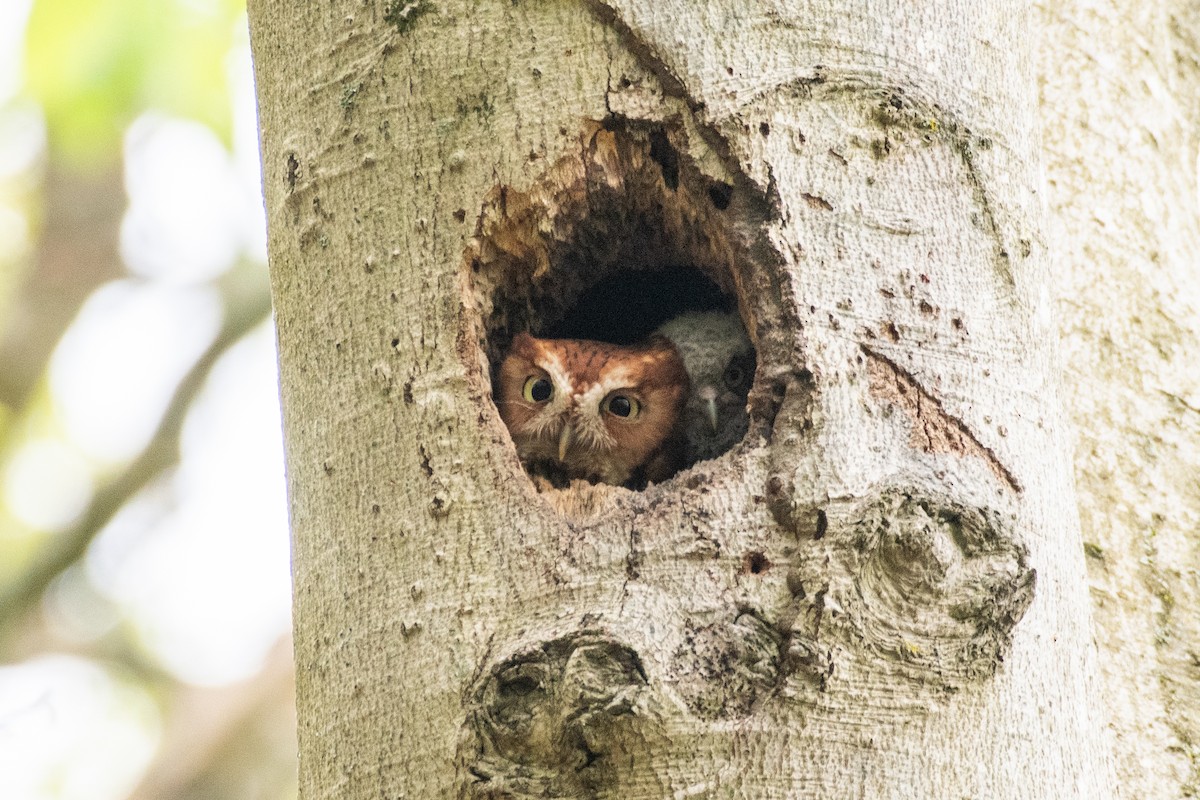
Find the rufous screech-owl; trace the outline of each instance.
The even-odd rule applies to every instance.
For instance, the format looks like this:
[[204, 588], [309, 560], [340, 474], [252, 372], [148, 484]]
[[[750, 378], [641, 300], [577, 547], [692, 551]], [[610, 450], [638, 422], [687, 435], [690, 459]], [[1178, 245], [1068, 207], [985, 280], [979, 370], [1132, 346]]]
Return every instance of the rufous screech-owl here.
[[659, 335], [631, 347], [578, 339], [540, 339], [523, 332], [515, 337], [497, 375], [496, 398], [500, 415], [509, 430], [522, 463], [531, 471], [561, 481], [575, 479], [635, 487], [667, 478], [684, 465], [684, 437], [680, 423], [690, 384], [682, 357], [672, 343]]
[[530, 471], [563, 482], [575, 479], [631, 486], [660, 481], [694, 462], [719, 456], [744, 436], [748, 428], [747, 394], [755, 372], [755, 352], [736, 312], [687, 312], [663, 324], [647, 341], [635, 346], [623, 346], [585, 340], [536, 338], [526, 333], [516, 336], [497, 376], [497, 401], [502, 419], [508, 427], [521, 460]]

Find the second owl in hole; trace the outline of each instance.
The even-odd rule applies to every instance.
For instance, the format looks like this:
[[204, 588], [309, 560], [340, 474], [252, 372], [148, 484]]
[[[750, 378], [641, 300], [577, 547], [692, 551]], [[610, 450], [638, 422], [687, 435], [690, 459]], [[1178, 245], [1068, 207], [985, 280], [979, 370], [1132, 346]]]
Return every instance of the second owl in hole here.
[[684, 313], [661, 325], [655, 332], [671, 341], [681, 354], [690, 382], [690, 388], [681, 423], [686, 442], [685, 461], [687, 465], [716, 457], [727, 451], [744, 437], [748, 429], [747, 396], [755, 375], [756, 353], [737, 312], [704, 311]]

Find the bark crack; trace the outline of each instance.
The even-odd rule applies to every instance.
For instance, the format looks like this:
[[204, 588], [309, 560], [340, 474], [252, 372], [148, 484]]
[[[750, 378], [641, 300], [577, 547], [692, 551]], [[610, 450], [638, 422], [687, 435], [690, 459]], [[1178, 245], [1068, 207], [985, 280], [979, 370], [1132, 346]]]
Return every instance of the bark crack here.
[[678, 98], [686, 103], [693, 113], [703, 108], [703, 104], [695, 100], [682, 82], [659, 56], [653, 52], [649, 43], [635, 32], [612, 5], [601, 0], [585, 0], [585, 5], [590, 8], [595, 17], [622, 37], [624, 46], [649, 72], [657, 77], [661, 84], [664, 94]]
[[928, 453], [949, 453], [980, 458], [997, 477], [1015, 492], [1020, 493], [1022, 488], [1018, 480], [991, 449], [982, 444], [963, 421], [948, 412], [940, 401], [922, 387], [913, 375], [885, 356], [863, 345], [862, 349], [869, 359], [867, 368], [872, 394], [905, 412], [912, 422], [911, 445]]
[[612, 76], [613, 60], [613, 56], [610, 48], [607, 54], [608, 57], [606, 65], [606, 83], [604, 93], [604, 103], [607, 117], [611, 118], [615, 115], [612, 106], [613, 84]]

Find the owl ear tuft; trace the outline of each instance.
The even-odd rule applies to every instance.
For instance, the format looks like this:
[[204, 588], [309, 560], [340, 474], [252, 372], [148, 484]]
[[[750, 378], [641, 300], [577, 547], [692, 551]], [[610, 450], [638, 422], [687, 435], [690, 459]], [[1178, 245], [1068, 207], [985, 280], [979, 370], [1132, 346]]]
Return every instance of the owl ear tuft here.
[[538, 340], [527, 332], [520, 332], [514, 336], [510, 347], [510, 351], [528, 351], [534, 348]]

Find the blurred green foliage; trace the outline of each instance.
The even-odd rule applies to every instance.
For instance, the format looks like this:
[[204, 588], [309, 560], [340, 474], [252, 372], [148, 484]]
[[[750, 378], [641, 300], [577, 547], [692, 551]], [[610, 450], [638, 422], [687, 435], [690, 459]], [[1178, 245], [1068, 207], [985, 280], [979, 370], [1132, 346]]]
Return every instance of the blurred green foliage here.
[[[290, 654], [285, 640], [276, 643], [263, 672], [243, 683], [200, 689], [186, 684], [144, 639], [149, 628], [136, 603], [104, 589], [83, 559], [95, 539], [133, 499], [164, 485], [152, 518], [138, 518], [137, 537], [126, 540], [124, 558], [152, 557], [172, 542], [164, 522], [184, 505], [172, 488], [180, 470], [180, 430], [213, 370], [231, 347], [270, 316], [265, 267], [246, 255], [212, 286], [225, 304], [224, 324], [210, 348], [195, 361], [171, 397], [153, 441], [127, 464], [88, 462], [94, 492], [78, 518], [61, 529], [42, 530], [12, 509], [6, 478], [32, 443], [74, 444], [57, 411], [48, 374], [54, 348], [94, 290], [115, 279], [149, 283], [154, 279], [127, 274], [119, 246], [119, 225], [129, 202], [121, 183], [124, 135], [130, 123], [148, 111], [203, 123], [233, 149], [233, 115], [230, 79], [244, 79], [245, 0], [0, 0], [30, 10], [22, 44], [24, 61], [19, 100], [0, 99], [0, 135], [26, 127], [36, 131], [36, 148], [18, 173], [0, 175], [0, 666], [24, 666], [34, 685], [54, 687], [54, 664], [88, 662], [123, 694], [106, 703], [107, 682], [69, 681], [85, 698], [54, 719], [54, 738], [43, 737], [48, 756], [22, 763], [16, 775], [0, 774], [0, 800], [34, 795], [7, 789], [13, 780], [33, 780], [41, 791], [36, 797], [114, 797], [103, 785], [78, 783], [88, 765], [80, 753], [104, 752], [107, 773], [130, 776], [140, 783], [130, 796], [139, 800], [199, 800], [206, 797], [295, 798], [296, 790]], [[128, 735], [130, 705], [143, 733], [159, 743], [153, 763]], [[38, 114], [44, 118], [49, 151], [43, 151]], [[61, 476], [49, 472], [44, 484], [58, 487]], [[177, 186], [181, 196], [197, 187]], [[186, 627], [189, 616], [170, 623]]]
[[244, 0], [35, 0], [27, 29], [25, 75], [27, 90], [44, 110], [53, 156], [78, 167], [107, 166], [120, 157], [120, 141], [127, 123], [145, 109], [152, 108], [203, 122], [228, 141], [231, 128], [226, 61], [237, 25], [244, 25]]

